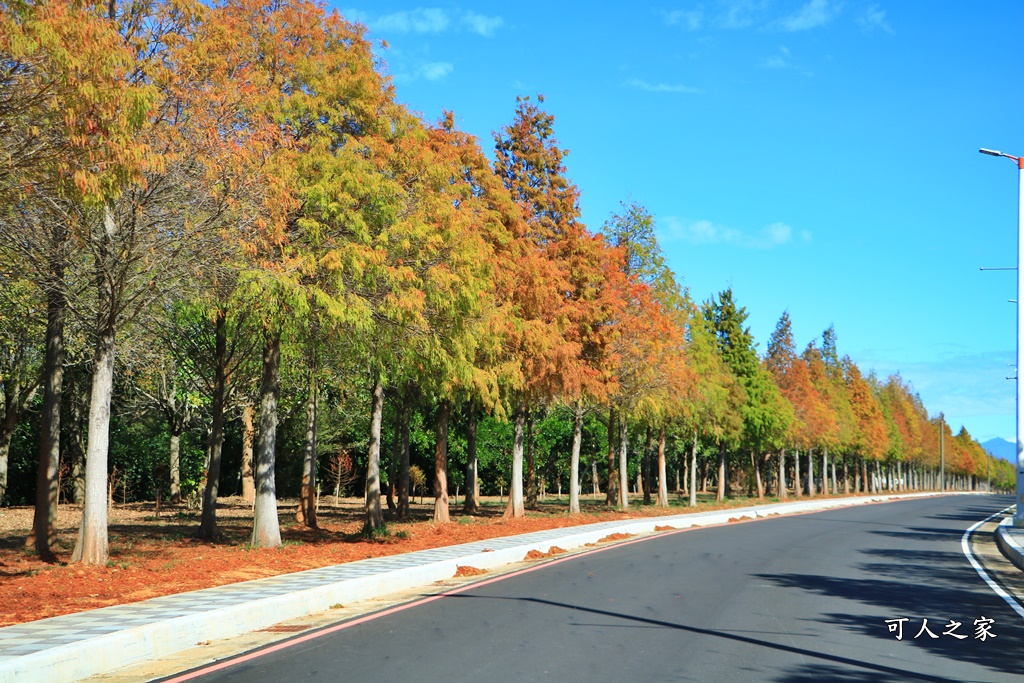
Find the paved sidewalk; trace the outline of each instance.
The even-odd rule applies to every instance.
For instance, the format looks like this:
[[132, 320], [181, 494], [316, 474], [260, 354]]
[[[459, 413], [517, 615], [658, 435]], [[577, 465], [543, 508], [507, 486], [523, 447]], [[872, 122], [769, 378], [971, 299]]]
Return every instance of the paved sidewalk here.
[[543, 531], [367, 560], [179, 594], [0, 628], [0, 683], [48, 683], [69, 682], [163, 656], [195, 646], [198, 642], [229, 638], [331, 608], [451, 578], [460, 566], [492, 569], [522, 560], [529, 551], [547, 552], [553, 545], [568, 550], [595, 543], [613, 533], [637, 534], [655, 531], [655, 527], [683, 528], [723, 524], [732, 518], [801, 513], [845, 506], [938, 494], [906, 494], [802, 501], [660, 517], [607, 522]]
[[995, 534], [997, 543], [1002, 553], [1018, 568], [1024, 571], [1024, 528], [1012, 526], [1013, 516], [1003, 519]]

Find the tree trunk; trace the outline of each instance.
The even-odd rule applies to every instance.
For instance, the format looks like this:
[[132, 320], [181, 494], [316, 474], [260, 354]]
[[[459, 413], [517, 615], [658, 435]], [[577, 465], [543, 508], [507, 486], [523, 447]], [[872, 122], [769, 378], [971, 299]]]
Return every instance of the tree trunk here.
[[261, 395], [259, 432], [256, 456], [256, 495], [254, 507], [254, 523], [250, 542], [252, 546], [273, 548], [281, 546], [281, 539], [276, 497], [275, 460], [281, 333], [274, 330], [266, 340], [263, 353], [263, 367], [260, 391]]
[[[51, 284], [47, 291], [47, 318], [43, 375], [43, 404], [40, 419], [40, 444], [33, 525], [26, 544], [34, 547], [41, 560], [48, 562], [56, 561], [53, 549], [56, 542], [55, 524], [57, 509], [57, 476], [59, 469], [60, 443], [61, 393], [63, 381], [64, 341], [64, 326], [67, 304], [62, 288], [63, 264], [58, 257], [51, 260], [52, 277]], [[58, 227], [55, 231], [55, 241], [59, 240], [64, 231]]]
[[525, 508], [533, 510], [537, 508], [538, 491], [534, 447], [533, 422], [533, 411], [527, 411], [526, 418], [526, 494]]
[[70, 422], [72, 434], [68, 440], [71, 461], [72, 499], [75, 504], [84, 504], [85, 484], [85, 457], [86, 431], [84, 427], [82, 417], [85, 398], [77, 389], [78, 383], [77, 379], [78, 373], [72, 371], [69, 376], [67, 392], [69, 394]]
[[408, 384], [401, 398], [401, 447], [398, 480], [398, 518], [403, 521], [410, 517], [410, 448], [411, 394]]
[[384, 527], [383, 513], [380, 502], [380, 465], [381, 437], [383, 413], [383, 383], [379, 372], [374, 372], [371, 396], [371, 415], [364, 502], [365, 506], [365, 521], [364, 525], [367, 530], [375, 530]]
[[757, 497], [759, 499], [763, 499], [765, 494], [764, 480], [762, 474], [762, 466], [761, 459], [755, 450], [751, 450], [751, 462], [754, 473]]
[[525, 408], [521, 402], [515, 407], [513, 421], [513, 432], [512, 469], [508, 503], [503, 516], [507, 518], [520, 518], [525, 516], [525, 512], [523, 500], [523, 468], [524, 436], [526, 424]]
[[838, 483], [836, 473], [836, 466], [835, 457], [833, 457], [830, 462], [831, 470], [831, 477], [832, 491], [834, 495], [838, 495]]
[[642, 460], [641, 461], [641, 485], [643, 496], [643, 505], [651, 505], [651, 478], [650, 455], [652, 440], [651, 428], [648, 426], [645, 431], [645, 441]]
[[433, 519], [437, 522], [450, 522], [447, 476], [448, 431], [451, 408], [451, 402], [447, 399], [443, 399], [440, 403], [437, 419], [434, 470], [434, 486], [435, 502]]
[[667, 466], [665, 453], [666, 435], [666, 430], [664, 424], [659, 429], [657, 462], [658, 466], [658, 499], [657, 506], [665, 508], [669, 507], [668, 494]]
[[479, 509], [477, 498], [477, 413], [475, 401], [471, 400], [468, 407], [467, 434], [467, 458], [465, 474], [465, 484], [466, 492], [463, 507], [464, 514], [476, 514]]
[[606, 493], [606, 505], [613, 506], [618, 505], [618, 488], [617, 475], [615, 463], [615, 444], [616, 422], [616, 413], [614, 407], [610, 407], [609, 412], [607, 432], [608, 438], [607, 460], [608, 462], [608, 489]]
[[[698, 437], [696, 428], [694, 428], [690, 464], [691, 475], [690, 480], [689, 503], [691, 507], [695, 507], [697, 504], [696, 487], [697, 469], [697, 443]], [[706, 489], [706, 480], [704, 488]]]
[[[315, 357], [311, 364], [308, 384], [306, 408], [306, 430], [304, 444], [300, 496], [296, 516], [297, 523], [308, 528], [318, 529], [316, 514], [316, 481], [318, 400], [317, 363]], [[372, 453], [373, 445], [373, 421], [371, 417], [371, 435], [370, 448]], [[378, 424], [378, 443], [379, 447], [379, 422]]]
[[827, 447], [823, 447], [821, 472], [822, 478], [822, 494], [829, 495], [828, 480], [829, 471], [828, 464], [828, 451]]
[[253, 408], [248, 402], [243, 405], [241, 417], [242, 427], [242, 452], [241, 473], [242, 495], [243, 499], [250, 502], [255, 500], [255, 487], [253, 467], [254, 435], [255, 437]]
[[0, 505], [2, 505], [4, 497], [6, 493], [8, 479], [9, 459], [10, 444], [12, 439], [12, 433], [8, 434], [5, 429], [0, 435]]
[[595, 460], [591, 460], [591, 474], [592, 492], [595, 496], [599, 494], [600, 481], [598, 472], [597, 461]]
[[628, 468], [627, 464], [628, 446], [628, 424], [624, 413], [619, 419], [619, 509], [626, 511], [629, 509], [628, 480]]
[[778, 467], [778, 487], [779, 491], [778, 496], [781, 499], [785, 499], [788, 497], [786, 477], [785, 471], [786, 467], [785, 456], [785, 448], [780, 448]]
[[0, 422], [0, 503], [1, 505], [7, 489], [10, 446], [18, 423], [34, 396], [38, 387], [38, 383], [34, 383], [30, 386], [26, 386], [15, 378], [11, 378], [4, 388], [4, 409], [3, 418]]
[[[108, 558], [107, 462], [108, 458], [110, 410], [113, 382], [113, 370], [115, 347], [114, 310], [110, 310], [101, 327], [96, 346], [90, 405], [86, 462], [86, 493], [78, 539], [72, 558], [73, 562], [99, 566], [105, 565]], [[107, 297], [111, 296], [107, 285]]]
[[580, 489], [579, 472], [583, 417], [583, 406], [581, 400], [576, 400], [574, 407], [574, 417], [570, 464], [570, 477], [569, 510], [570, 514], [580, 513]]
[[799, 449], [794, 449], [794, 477], [793, 481], [794, 485], [794, 495], [796, 498], [800, 498], [802, 494], [802, 482], [800, 472], [800, 453]]
[[[172, 419], [170, 426], [169, 465], [170, 494], [170, 502], [174, 504], [180, 503], [181, 499], [180, 478], [180, 443], [181, 431], [178, 430], [178, 426]], [[157, 482], [157, 488], [161, 487], [164, 482]]]
[[718, 466], [718, 477], [716, 499], [717, 503], [725, 500], [726, 492], [726, 453], [724, 443], [719, 443]]
[[842, 461], [842, 473], [844, 488], [844, 494], [849, 495], [850, 491], [848, 471], [848, 466], [847, 457], [848, 456], [844, 455]]
[[398, 464], [401, 454], [401, 420], [400, 397], [398, 397], [398, 402], [395, 406], [394, 416], [394, 420], [392, 428], [392, 437], [391, 450], [388, 467], [388, 483], [385, 490], [385, 497], [388, 510], [394, 514], [397, 510], [396, 498], [397, 488], [397, 478]]
[[[209, 456], [206, 468], [207, 472], [203, 496], [199, 537], [212, 541], [219, 537], [216, 515], [222, 449], [224, 437], [224, 414], [227, 385], [227, 331], [226, 310], [217, 310], [215, 326], [215, 372], [211, 408], [212, 418], [207, 443]], [[243, 428], [248, 432], [248, 441], [251, 453], [251, 440], [252, 412], [250, 407], [246, 406], [247, 411], [243, 411]], [[245, 488], [245, 468], [243, 464], [243, 492]], [[243, 443], [243, 462], [245, 458], [245, 447]]]
[[813, 449], [807, 449], [807, 485], [806, 487], [807, 495], [813, 497], [816, 491], [814, 481], [814, 466]]

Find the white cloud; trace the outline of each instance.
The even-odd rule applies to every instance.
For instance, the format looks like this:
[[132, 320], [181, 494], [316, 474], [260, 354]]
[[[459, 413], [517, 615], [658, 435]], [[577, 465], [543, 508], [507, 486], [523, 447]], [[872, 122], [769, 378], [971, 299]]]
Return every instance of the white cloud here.
[[[933, 410], [942, 409], [955, 432], [959, 430], [959, 425], [966, 422], [973, 437], [985, 440], [993, 432], [1013, 439], [1014, 392], [1013, 381], [1005, 379], [1014, 375], [1015, 369], [1006, 365], [1013, 361], [1014, 353], [1011, 349], [976, 353], [947, 353], [934, 360], [904, 362], [878, 359], [879, 353], [870, 351], [857, 355], [867, 357], [857, 362], [863, 367], [874, 367], [880, 378], [898, 372], [905, 378], [913, 378], [913, 389], [920, 394], [926, 406]], [[999, 429], [996, 425], [1001, 422], [1009, 426], [1008, 430]]]
[[488, 37], [494, 34], [494, 32], [504, 24], [503, 18], [499, 16], [488, 17], [468, 10], [462, 17], [462, 22], [469, 30], [482, 36]]
[[758, 23], [761, 17], [770, 4], [770, 0], [718, 0], [717, 4], [721, 10], [706, 14], [702, 5], [693, 10], [675, 10], [662, 12], [664, 23], [669, 26], [680, 26], [689, 31], [697, 31], [705, 28], [724, 29], [741, 29], [751, 27]]
[[793, 231], [791, 227], [780, 222], [776, 222], [768, 226], [761, 231], [762, 238], [766, 238], [769, 244], [773, 246], [787, 243], [791, 241], [793, 236]]
[[841, 10], [841, 3], [830, 5], [829, 0], [811, 0], [795, 13], [779, 21], [777, 25], [782, 31], [795, 32], [813, 29], [828, 24]]
[[[806, 31], [826, 25], [835, 19], [843, 9], [844, 0], [808, 0], [794, 12], [781, 18], [771, 17], [772, 0], [718, 0], [719, 9], [713, 13], [705, 13], [703, 5], [691, 10], [674, 10], [661, 13], [667, 26], [680, 26], [691, 31], [709, 28], [731, 30], [754, 28], [792, 32]], [[859, 20], [863, 27], [891, 31], [886, 23], [884, 11], [879, 10], [877, 5], [870, 5]]]
[[880, 30], [892, 34], [893, 30], [887, 20], [885, 11], [880, 9], [877, 5], [870, 5], [858, 19], [858, 23], [867, 31]]
[[454, 65], [448, 62], [428, 62], [417, 65], [410, 65], [406, 68], [395, 72], [393, 76], [394, 83], [410, 83], [421, 79], [429, 81], [438, 81], [443, 79], [454, 71]]
[[[693, 245], [707, 245], [714, 244], [755, 249], [769, 249], [792, 243], [794, 239], [793, 227], [781, 222], [772, 223], [753, 234], [706, 220], [686, 221], [670, 216], [662, 220], [666, 227], [667, 237], [671, 239], [678, 239]], [[810, 242], [811, 232], [804, 230], [799, 232], [799, 239], [804, 242]]]
[[790, 50], [784, 46], [781, 46], [778, 54], [764, 60], [761, 64], [762, 68], [777, 69], [782, 69], [790, 66]]
[[366, 24], [372, 33], [384, 32], [394, 34], [431, 34], [442, 33], [453, 28], [461, 28], [485, 37], [493, 35], [497, 29], [504, 25], [504, 19], [499, 16], [489, 16], [470, 11], [454, 13], [442, 8], [426, 8], [422, 7], [375, 17], [361, 10], [347, 9], [343, 11], [343, 16]]
[[437, 33], [445, 31], [450, 26], [450, 19], [445, 10], [436, 8], [418, 8], [408, 11], [403, 11], [381, 16], [367, 22], [372, 32], [415, 33]]
[[794, 70], [806, 77], [812, 77], [814, 72], [793, 61], [789, 49], [783, 46], [779, 50], [778, 54], [763, 59], [758, 65], [761, 68], [782, 70], [780, 69]]
[[690, 11], [680, 10], [676, 10], [664, 13], [664, 19], [667, 26], [682, 26], [688, 30], [693, 31], [699, 30], [703, 26], [704, 20], [704, 16], [702, 11], [700, 9]]
[[438, 80], [443, 78], [453, 71], [453, 64], [446, 62], [435, 62], [422, 65], [418, 70], [418, 74], [427, 80], [433, 81]]
[[680, 84], [658, 83], [650, 83], [636, 78], [628, 80], [626, 85], [633, 88], [649, 92], [655, 92], [693, 94], [699, 94], [702, 90]]
[[717, 18], [716, 22], [721, 28], [730, 29], [738, 29], [747, 28], [755, 24], [757, 15], [767, 6], [767, 2], [760, 0], [729, 0], [725, 3], [725, 8], [722, 14]]

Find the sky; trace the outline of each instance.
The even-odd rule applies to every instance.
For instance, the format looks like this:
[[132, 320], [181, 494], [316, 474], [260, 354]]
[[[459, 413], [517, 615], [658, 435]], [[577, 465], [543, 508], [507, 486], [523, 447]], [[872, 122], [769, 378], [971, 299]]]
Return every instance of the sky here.
[[544, 96], [559, 146], [568, 149], [567, 176], [580, 187], [582, 220], [595, 231], [625, 202], [640, 202], [654, 217], [661, 246], [678, 279], [701, 302], [730, 286], [762, 354], [780, 315], [788, 310], [800, 350], [833, 324], [839, 352], [882, 379], [896, 372], [918, 392], [932, 416], [942, 411], [955, 432], [963, 425], [977, 439], [1014, 438], [1015, 271], [981, 272], [980, 267], [1015, 267], [1019, 174], [1012, 161], [978, 154], [981, 146], [1024, 156], [1024, 48], [1016, 36], [1024, 22], [1024, 2], [939, 3], [928, 0], [706, 0], [699, 2], [570, 4], [527, 0], [512, 3], [376, 2], [359, 5], [343, 0], [335, 6], [345, 18], [364, 23], [401, 102], [430, 122], [451, 109], [460, 128], [475, 135], [493, 159], [493, 133], [512, 121], [518, 96]]

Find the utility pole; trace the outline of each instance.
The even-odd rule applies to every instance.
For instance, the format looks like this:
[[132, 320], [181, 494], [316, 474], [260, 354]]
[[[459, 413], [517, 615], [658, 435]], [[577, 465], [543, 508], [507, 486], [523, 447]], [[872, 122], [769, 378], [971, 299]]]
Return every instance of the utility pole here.
[[1018, 168], [1018, 197], [1016, 299], [1016, 361], [1017, 373], [1015, 378], [1016, 414], [1016, 459], [1015, 466], [1016, 472], [1015, 495], [1016, 503], [1012, 526], [1024, 529], [1024, 432], [1024, 379], [1021, 375], [1024, 370], [1024, 316], [1021, 308], [1024, 303], [1024, 280], [1021, 276], [1021, 270], [1024, 266], [1024, 157], [1006, 154], [996, 150], [981, 148], [980, 152], [987, 155], [1006, 158], [1012, 161]]

